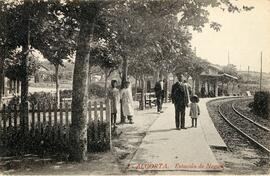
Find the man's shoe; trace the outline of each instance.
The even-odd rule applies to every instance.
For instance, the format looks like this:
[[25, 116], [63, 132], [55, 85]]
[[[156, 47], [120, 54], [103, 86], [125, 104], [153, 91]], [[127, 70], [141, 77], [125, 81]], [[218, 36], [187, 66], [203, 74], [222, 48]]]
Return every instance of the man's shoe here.
[[184, 128], [180, 128], [183, 129], [188, 129], [186, 127], [182, 127]]
[[160, 111], [160, 113], [163, 113], [165, 111]]
[[180, 130], [179, 126], [178, 128], [177, 126], [176, 130]]
[[134, 124], [134, 122], [132, 121], [130, 121], [129, 124]]

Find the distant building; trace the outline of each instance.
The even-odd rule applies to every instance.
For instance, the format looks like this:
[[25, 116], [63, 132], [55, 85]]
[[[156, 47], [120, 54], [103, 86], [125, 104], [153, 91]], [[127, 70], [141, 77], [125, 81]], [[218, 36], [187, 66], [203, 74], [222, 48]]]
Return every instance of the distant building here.
[[2, 93], [1, 91], [3, 97], [8, 97], [16, 95], [19, 95], [20, 93], [20, 81], [18, 80], [13, 80], [6, 77], [4, 77], [3, 83], [5, 83], [1, 86], [3, 86], [2, 91]]
[[222, 72], [222, 68], [218, 65], [210, 64], [207, 71], [205, 71], [200, 75], [199, 80], [196, 81], [195, 92], [201, 96], [204, 97], [215, 97], [225, 95], [234, 95], [239, 94], [238, 85], [238, 78], [236, 77]]

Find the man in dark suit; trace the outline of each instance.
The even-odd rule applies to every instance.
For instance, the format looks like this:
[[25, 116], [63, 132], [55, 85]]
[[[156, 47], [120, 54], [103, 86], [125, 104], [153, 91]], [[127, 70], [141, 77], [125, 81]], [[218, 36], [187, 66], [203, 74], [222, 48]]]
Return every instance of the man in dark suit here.
[[157, 112], [159, 113], [163, 113], [162, 108], [164, 96], [164, 84], [162, 80], [162, 78], [160, 81], [156, 82], [154, 90], [155, 90], [155, 94], [157, 99]]
[[175, 107], [175, 119], [176, 127], [178, 130], [180, 126], [181, 129], [186, 129], [185, 126], [185, 109], [188, 105], [188, 95], [187, 91], [188, 91], [186, 86], [183, 82], [183, 75], [180, 73], [176, 75], [178, 79], [178, 80], [172, 87], [171, 98], [173, 103]]

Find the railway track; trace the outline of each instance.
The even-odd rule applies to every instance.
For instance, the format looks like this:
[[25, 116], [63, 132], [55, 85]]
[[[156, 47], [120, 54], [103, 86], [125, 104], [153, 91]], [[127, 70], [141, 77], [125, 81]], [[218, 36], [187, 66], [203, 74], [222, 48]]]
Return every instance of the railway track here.
[[269, 154], [270, 154], [270, 147], [269, 143], [270, 139], [270, 129], [250, 119], [236, 110], [235, 105], [235, 101], [239, 101], [239, 99], [237, 100], [232, 100], [222, 104], [218, 106], [218, 111], [219, 113], [222, 117], [230, 126], [236, 130], [242, 135], [250, 140], [250, 141], [261, 149], [265, 151]]

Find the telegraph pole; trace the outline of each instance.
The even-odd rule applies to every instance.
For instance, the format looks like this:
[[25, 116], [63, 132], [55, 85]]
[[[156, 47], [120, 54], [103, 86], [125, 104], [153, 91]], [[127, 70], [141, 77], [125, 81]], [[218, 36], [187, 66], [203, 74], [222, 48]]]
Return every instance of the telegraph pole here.
[[262, 81], [262, 51], [261, 54], [261, 61], [260, 74], [260, 91], [261, 93]]
[[228, 66], [230, 63], [230, 54], [228, 49]]
[[249, 82], [249, 75], [250, 67], [248, 65], [248, 72], [247, 83]]

